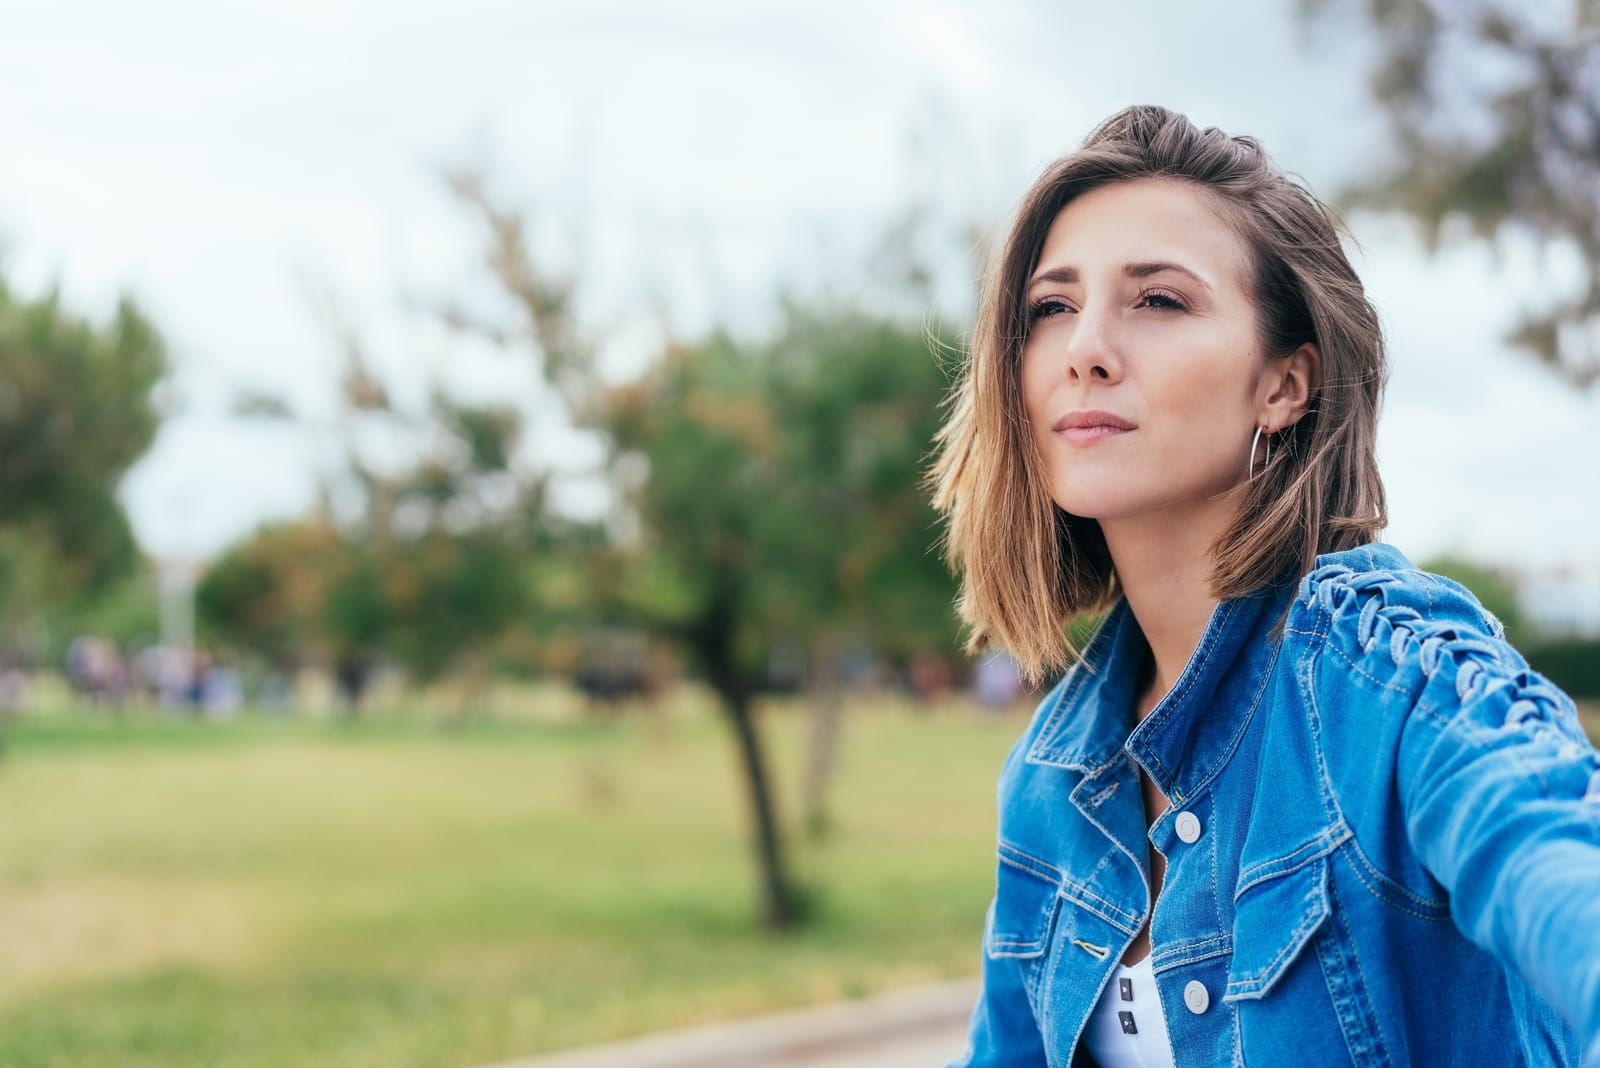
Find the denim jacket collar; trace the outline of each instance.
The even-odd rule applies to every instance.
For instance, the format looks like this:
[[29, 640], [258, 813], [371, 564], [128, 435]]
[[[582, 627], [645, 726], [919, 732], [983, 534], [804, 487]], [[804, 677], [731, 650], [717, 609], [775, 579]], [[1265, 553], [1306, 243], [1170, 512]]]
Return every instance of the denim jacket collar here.
[[1244, 597], [1223, 601], [1216, 606], [1197, 646], [1172, 689], [1135, 729], [1133, 725], [1134, 684], [1148, 645], [1124, 598], [1118, 602], [1089, 644], [1025, 758], [1029, 763], [1054, 765], [1097, 776], [1115, 763], [1123, 749], [1142, 766], [1162, 793], [1178, 806], [1215, 776], [1232, 753], [1265, 690], [1281, 642], [1267, 639], [1291, 589], [1276, 583]]

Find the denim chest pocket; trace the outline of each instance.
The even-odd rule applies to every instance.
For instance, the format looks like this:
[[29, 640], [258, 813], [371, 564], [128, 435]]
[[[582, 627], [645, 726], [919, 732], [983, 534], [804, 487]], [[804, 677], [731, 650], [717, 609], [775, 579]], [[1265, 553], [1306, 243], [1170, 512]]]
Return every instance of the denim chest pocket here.
[[1061, 875], [1058, 869], [1001, 841], [998, 848], [997, 878], [993, 917], [984, 949], [990, 957], [1036, 958], [1042, 956], [1049, 947], [1060, 902]]
[[1302, 954], [1332, 913], [1328, 888], [1328, 857], [1322, 854], [1288, 869], [1272, 863], [1256, 867], [1258, 874], [1244, 879], [1236, 895], [1233, 948], [1224, 1000], [1229, 1002], [1263, 998]]

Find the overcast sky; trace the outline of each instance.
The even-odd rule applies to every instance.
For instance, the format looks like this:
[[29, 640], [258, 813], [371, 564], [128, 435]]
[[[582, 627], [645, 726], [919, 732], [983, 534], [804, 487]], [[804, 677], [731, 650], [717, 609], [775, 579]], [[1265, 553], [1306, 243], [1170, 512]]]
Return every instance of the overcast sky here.
[[[1203, 123], [1258, 136], [1281, 164], [1327, 195], [1383, 158], [1382, 125], [1364, 97], [1362, 40], [1337, 30], [1309, 38], [1280, 3], [711, 3], [311, 0], [58, 1], [11, 12], [0, 40], [1, 270], [26, 294], [59, 282], [73, 307], [103, 316], [119, 292], [132, 292], [163, 328], [174, 355], [173, 418], [122, 488], [141, 541], [156, 555], [205, 557], [265, 517], [291, 515], [310, 505], [318, 471], [334, 469], [338, 347], [314, 311], [316, 294], [332, 294], [402, 393], [440, 377], [460, 393], [522, 396], [537, 409], [531, 368], [420, 327], [406, 302], [472, 290], [478, 236], [439, 178], [446, 165], [483, 164], [504, 194], [531, 210], [542, 247], [581, 266], [588, 317], [623, 338], [657, 306], [684, 332], [721, 320], [756, 329], [778, 287], [850, 285], [863, 247], [913, 201], [994, 229], [1044, 162], [1073, 146], [1099, 119], [1129, 102], [1164, 102]], [[1379, 445], [1393, 513], [1389, 537], [1417, 559], [1448, 550], [1543, 567], [1600, 560], [1600, 398], [1580, 396], [1499, 343], [1518, 308], [1560, 286], [1562, 264], [1464, 246], [1430, 260], [1402, 223], [1357, 217], [1358, 265], [1389, 330], [1393, 371]], [[321, 431], [230, 418], [228, 403], [240, 388], [282, 395]], [[952, 257], [938, 315], [963, 317], [971, 265]], [[529, 448], [558, 465], [583, 445], [544, 419]]]

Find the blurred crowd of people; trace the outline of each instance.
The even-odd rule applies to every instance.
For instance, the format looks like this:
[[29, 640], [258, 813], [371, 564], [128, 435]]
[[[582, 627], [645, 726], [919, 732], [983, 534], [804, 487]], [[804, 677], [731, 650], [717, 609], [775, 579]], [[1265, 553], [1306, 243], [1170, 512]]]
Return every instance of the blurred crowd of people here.
[[127, 656], [111, 639], [85, 633], [73, 639], [66, 649], [64, 668], [69, 685], [81, 702], [91, 707], [118, 710], [129, 705], [157, 705], [169, 708], [187, 708], [213, 715], [230, 715], [242, 706], [245, 694], [239, 670], [232, 663], [203, 649], [190, 650], [160, 645], [145, 646]]
[[[60, 668], [79, 707], [113, 714], [131, 709], [162, 708], [224, 719], [246, 705], [285, 709], [293, 704], [293, 681], [278, 673], [253, 674], [250, 683], [233, 660], [202, 647], [190, 649], [156, 644], [125, 650], [101, 634], [80, 634], [67, 645]], [[852, 648], [843, 659], [837, 682], [846, 690], [861, 693], [901, 691], [921, 708], [967, 691], [982, 712], [1000, 712], [1015, 707], [1032, 692], [1021, 679], [1015, 662], [1002, 651], [992, 652], [970, 665], [954, 665], [945, 658], [925, 654], [896, 669], [864, 648]], [[612, 634], [607, 641], [596, 641], [571, 668], [570, 682], [595, 706], [608, 707], [633, 700], [656, 701], [680, 674], [657, 650], [641, 639], [624, 641]], [[337, 662], [328, 680], [335, 698], [351, 710], [358, 706], [378, 666], [368, 658], [356, 663]], [[19, 712], [29, 704], [33, 670], [19, 660], [0, 658], [0, 714]], [[808, 675], [803, 657], [774, 657], [764, 692], [793, 695], [807, 689]]]

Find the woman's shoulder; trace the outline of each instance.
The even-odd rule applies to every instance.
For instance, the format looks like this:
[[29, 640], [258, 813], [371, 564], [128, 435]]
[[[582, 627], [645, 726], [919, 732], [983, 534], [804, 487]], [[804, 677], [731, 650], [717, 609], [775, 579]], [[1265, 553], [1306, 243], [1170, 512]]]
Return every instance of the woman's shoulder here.
[[1506, 742], [1505, 727], [1520, 727], [1520, 734], [1588, 745], [1570, 697], [1530, 668], [1522, 655], [1504, 640], [1502, 626], [1465, 587], [1448, 578], [1417, 569], [1393, 546], [1374, 544], [1318, 558], [1316, 567], [1302, 578], [1285, 622], [1285, 641], [1294, 645], [1295, 672], [1319, 707], [1351, 713], [1343, 718], [1369, 726], [1377, 722], [1452, 725]]
[[1486, 638], [1496, 642], [1503, 640], [1504, 628], [1469, 589], [1453, 579], [1417, 568], [1396, 546], [1375, 542], [1317, 557], [1313, 569], [1300, 579], [1286, 618], [1286, 630], [1368, 652], [1377, 631], [1403, 630], [1408, 637]]

